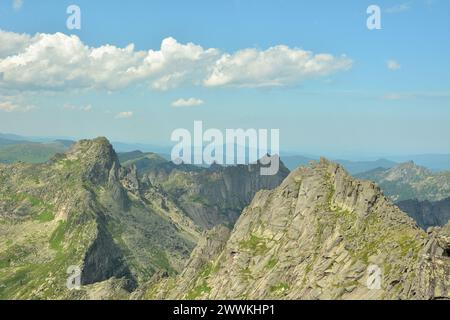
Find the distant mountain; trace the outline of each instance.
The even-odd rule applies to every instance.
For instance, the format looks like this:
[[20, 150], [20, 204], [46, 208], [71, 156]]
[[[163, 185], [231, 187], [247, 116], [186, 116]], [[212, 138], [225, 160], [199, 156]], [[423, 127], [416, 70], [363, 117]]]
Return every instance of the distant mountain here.
[[419, 226], [426, 230], [430, 227], [443, 226], [447, 224], [450, 220], [450, 197], [440, 201], [432, 202], [428, 201], [408, 200], [402, 201], [397, 203], [397, 205], [401, 210], [405, 212], [417, 222]]
[[388, 157], [392, 160], [398, 162], [405, 162], [412, 161], [418, 165], [423, 166], [433, 171], [450, 171], [450, 154], [424, 154], [422, 155], [412, 155], [406, 156]]
[[10, 145], [24, 143], [28, 142], [26, 139], [20, 136], [11, 134], [4, 134], [0, 133], [0, 147]]
[[22, 143], [26, 143], [25, 141], [21, 142], [22, 141], [12, 140], [11, 140], [3, 138], [0, 137], [0, 147], [11, 145]]
[[379, 159], [374, 161], [360, 161], [338, 160], [333, 160], [341, 165], [351, 174], [357, 174], [369, 171], [375, 169], [380, 168], [389, 169], [399, 164], [389, 160], [383, 159]]
[[119, 160], [122, 165], [126, 167], [130, 167], [134, 164], [140, 173], [145, 173], [152, 169], [168, 162], [165, 158], [155, 153], [149, 152], [145, 153], [141, 151], [134, 151], [128, 152], [118, 153]]
[[13, 163], [21, 161], [27, 163], [43, 163], [51, 159], [55, 154], [59, 153], [64, 152], [69, 148], [71, 144], [67, 141], [57, 141], [50, 143], [40, 143], [28, 142], [14, 141], [16, 142], [6, 145], [0, 146], [0, 163]]
[[71, 140], [62, 139], [58, 139], [53, 141], [54, 143], [58, 143], [62, 145], [66, 148], [68, 148], [72, 147], [75, 143], [75, 141]]
[[164, 146], [160, 146], [148, 144], [136, 143], [129, 143], [119, 142], [115, 141], [117, 142], [111, 142], [115, 150], [119, 153], [124, 153], [133, 152], [137, 150], [139, 150], [143, 152], [151, 152], [156, 153], [162, 155], [170, 155], [171, 151], [171, 147]]
[[450, 172], [445, 172], [435, 173], [428, 169], [417, 165], [411, 161], [394, 167], [390, 169], [379, 168], [365, 173], [357, 174], [357, 178], [376, 182], [384, 192], [388, 196], [395, 202], [415, 199], [421, 201], [438, 201], [446, 198], [450, 196]]
[[25, 138], [25, 137], [13, 134], [8, 134], [0, 133], [0, 140], [5, 139], [3, 140], [18, 141], [26, 141], [30, 139]]
[[[398, 163], [389, 160], [383, 159], [372, 161], [361, 161], [339, 160], [333, 160], [337, 163], [341, 164], [348, 172], [352, 174], [356, 174], [366, 172], [378, 168], [383, 168], [388, 169], [393, 167], [397, 165]], [[282, 156], [282, 159], [285, 164], [290, 170], [294, 170], [299, 166], [305, 166], [309, 165], [311, 161], [317, 161], [319, 157], [292, 156]]]
[[65, 139], [48, 140], [36, 138], [32, 138], [11, 134], [4, 134], [0, 133], [0, 163], [13, 163], [17, 162], [36, 163], [42, 163], [48, 161], [57, 153], [64, 152], [74, 144], [74, 141]]

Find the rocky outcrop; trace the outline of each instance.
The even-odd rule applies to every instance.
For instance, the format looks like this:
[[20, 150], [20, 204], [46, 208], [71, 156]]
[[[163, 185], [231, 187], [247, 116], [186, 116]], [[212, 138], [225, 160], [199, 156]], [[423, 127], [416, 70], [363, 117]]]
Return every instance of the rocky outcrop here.
[[165, 280], [161, 287], [152, 287], [150, 295], [186, 299], [433, 299], [448, 298], [448, 276], [450, 261], [435, 248], [444, 246], [440, 236], [434, 238], [418, 228], [412, 219], [402, 212], [385, 197], [376, 185], [367, 181], [355, 181], [339, 166], [322, 159], [320, 163], [297, 169], [277, 188], [272, 191], [260, 191], [249, 206], [242, 213], [223, 249], [213, 258], [199, 266], [195, 277], [190, 271], [186, 278], [177, 279], [175, 283], [189, 283], [189, 288], [180, 290]]
[[417, 293], [417, 296], [423, 299], [450, 299], [450, 222], [445, 228], [428, 228], [428, 234], [429, 236], [425, 245], [421, 252], [421, 260], [419, 266], [417, 281], [415, 284], [415, 289]]

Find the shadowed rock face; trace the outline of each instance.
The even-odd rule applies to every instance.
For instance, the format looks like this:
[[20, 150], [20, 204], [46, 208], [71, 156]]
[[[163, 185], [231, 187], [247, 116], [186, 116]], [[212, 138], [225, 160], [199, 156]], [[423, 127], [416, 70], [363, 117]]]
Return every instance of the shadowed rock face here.
[[143, 182], [142, 188], [146, 185], [152, 185], [163, 191], [171, 200], [175, 202], [194, 223], [203, 229], [210, 229], [220, 224], [225, 225], [232, 228], [242, 211], [251, 201], [256, 193], [261, 190], [270, 190], [278, 186], [289, 174], [289, 170], [281, 163], [278, 173], [272, 176], [265, 176], [261, 175], [262, 164], [243, 165], [223, 167], [215, 164], [208, 168], [203, 168], [190, 165], [182, 165], [178, 166], [155, 155], [131, 152], [133, 153], [120, 154], [124, 164], [132, 168], [137, 166], [137, 173]]
[[[303, 167], [296, 170], [278, 187], [272, 191], [262, 191], [257, 194], [251, 204], [244, 210], [228, 240], [214, 248], [224, 247], [213, 258], [206, 253], [203, 259], [199, 259], [197, 250], [188, 266], [196, 265], [197, 273], [193, 274], [189, 268], [177, 278], [166, 279], [148, 289], [145, 298], [217, 299], [434, 299], [449, 298], [449, 279], [450, 261], [445, 255], [449, 242], [447, 231], [437, 229], [428, 234], [418, 228], [414, 221], [392, 204], [372, 182], [354, 180], [339, 166], [324, 160], [309, 167]], [[381, 288], [371, 288], [368, 270], [370, 266], [376, 266], [381, 273]], [[176, 288], [175, 283], [183, 283], [183, 289]], [[202, 266], [198, 261], [206, 261]]]
[[83, 286], [107, 280], [114, 277], [117, 278], [123, 278], [127, 280], [126, 289], [131, 290], [135, 289], [137, 285], [136, 281], [128, 267], [126, 259], [120, 249], [115, 243], [110, 234], [101, 226], [99, 226], [97, 237], [86, 253], [84, 260], [84, 264], [81, 278]]
[[409, 200], [404, 201], [397, 203], [397, 206], [415, 220], [420, 227], [426, 230], [430, 227], [439, 226], [443, 226], [449, 222], [450, 218], [450, 198], [448, 198], [443, 200], [434, 202], [427, 201]]

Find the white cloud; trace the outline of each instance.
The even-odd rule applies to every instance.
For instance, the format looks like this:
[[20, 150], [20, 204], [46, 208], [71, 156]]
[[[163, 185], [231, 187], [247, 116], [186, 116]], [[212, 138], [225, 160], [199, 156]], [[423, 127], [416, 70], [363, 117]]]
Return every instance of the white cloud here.
[[0, 111], [9, 112], [7, 113], [14, 112], [28, 112], [33, 110], [37, 108], [36, 107], [32, 105], [22, 105], [16, 102], [7, 100], [5, 101], [0, 101]]
[[14, 55], [18, 53], [23, 51], [30, 43], [31, 37], [25, 34], [17, 34], [17, 33], [2, 31], [0, 28], [0, 41], [1, 45], [0, 48], [0, 59], [5, 58], [10, 55]]
[[23, 0], [13, 0], [13, 6], [14, 10], [20, 10], [22, 8], [23, 4]]
[[397, 5], [390, 7], [385, 10], [386, 12], [387, 13], [392, 14], [404, 12], [410, 10], [411, 7], [409, 3], [405, 3]]
[[387, 63], [387, 68], [392, 71], [400, 70], [401, 66], [397, 61], [393, 60], [389, 60]]
[[115, 117], [116, 119], [120, 119], [131, 118], [133, 116], [133, 112], [129, 111], [125, 112], [122, 112], [118, 113]]
[[187, 99], [179, 99], [173, 102], [172, 105], [174, 107], [186, 107], [199, 106], [205, 103], [204, 102], [204, 101], [200, 99], [194, 98], [191, 98]]
[[287, 85], [310, 78], [317, 77], [326, 76], [336, 72], [350, 69], [352, 65], [352, 61], [345, 56], [339, 57], [335, 57], [329, 54], [320, 54], [314, 55], [312, 52], [299, 49], [292, 49], [286, 46], [276, 46], [264, 51], [259, 51], [255, 49], [246, 49], [239, 51], [234, 54], [224, 54], [215, 64], [210, 75], [205, 79], [204, 84], [207, 86], [222, 86], [226, 85], [248, 87], [277, 86]]
[[0, 52], [0, 88], [24, 90], [104, 89], [110, 91], [121, 89], [137, 83], [143, 83], [156, 90], [167, 90], [183, 85], [206, 86], [210, 87], [225, 86], [239, 86], [252, 87], [289, 85], [309, 78], [325, 76], [351, 68], [353, 62], [345, 56], [337, 57], [330, 54], [318, 54], [281, 45], [262, 51], [255, 49], [245, 49], [232, 53], [223, 53], [214, 48], [206, 49], [193, 43], [181, 44], [172, 38], [163, 39], [159, 51], [136, 51], [133, 44], [120, 48], [110, 45], [105, 45], [95, 48], [87, 46], [76, 36], [59, 33], [51, 34], [21, 35], [0, 30], [0, 41], [2, 45]]

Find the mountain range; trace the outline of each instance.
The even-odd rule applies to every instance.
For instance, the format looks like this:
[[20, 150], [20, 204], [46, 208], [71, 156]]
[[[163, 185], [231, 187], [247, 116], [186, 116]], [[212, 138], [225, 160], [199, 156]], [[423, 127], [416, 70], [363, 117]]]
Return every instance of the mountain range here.
[[[44, 162], [51, 158], [56, 152], [64, 152], [68, 147], [74, 143], [75, 139], [60, 137], [28, 137], [12, 134], [0, 134], [0, 162], [9, 163], [19, 161], [36, 163], [40, 162]], [[413, 161], [418, 165], [428, 168], [434, 172], [445, 171], [450, 171], [450, 155], [440, 154], [424, 154], [420, 155], [394, 156], [387, 156], [374, 160], [357, 160], [357, 157], [346, 159], [334, 159], [333, 161], [342, 165], [349, 173], [354, 175], [363, 173], [380, 168], [389, 169], [405, 162]], [[157, 154], [165, 159], [170, 159], [171, 147], [139, 143], [129, 143], [114, 141], [111, 143], [116, 151], [124, 153], [131, 153], [140, 150], [140, 152]], [[318, 161], [321, 157], [314, 155], [299, 155], [295, 152], [290, 151], [288, 152], [281, 151], [280, 155], [285, 165], [289, 170], [293, 170], [302, 165], [308, 165], [312, 161]], [[33, 144], [36, 153], [44, 154], [46, 156], [30, 157], [22, 154], [24, 147], [19, 147], [16, 152], [14, 149], [1, 153], [2, 146], [10, 145], [25, 144], [23, 143]], [[60, 144], [56, 150], [48, 148], [48, 144], [53, 145]], [[39, 150], [39, 145], [41, 145], [43, 150]], [[246, 152], [249, 151], [247, 147]]]
[[[261, 164], [224, 167], [216, 165], [206, 168], [185, 165], [177, 166], [154, 154], [138, 152], [117, 154], [106, 138], [79, 141], [68, 150], [41, 164], [16, 163], [0, 165], [0, 299], [209, 299], [213, 298], [248, 299], [450, 299], [450, 225], [425, 231], [388, 199], [374, 183], [354, 179], [340, 166], [324, 159], [290, 172], [282, 165], [277, 176], [259, 176]], [[81, 268], [81, 290], [69, 290], [66, 286], [68, 268]], [[382, 273], [380, 288], [374, 289], [368, 286], [371, 266], [376, 266]]]
[[[218, 223], [233, 223], [239, 212], [260, 188], [272, 188], [285, 178], [282, 171], [276, 176], [260, 180], [258, 163], [251, 167], [236, 167], [237, 174], [233, 174], [234, 168], [198, 169], [202, 174], [200, 178], [213, 187], [216, 183], [218, 192], [227, 192], [230, 187], [242, 186], [246, 192], [215, 203], [208, 203], [201, 197], [202, 191], [191, 191], [188, 185], [170, 195], [158, 184], [152, 184], [147, 176], [138, 176], [136, 166], [122, 167], [116, 154], [109, 142], [104, 137], [90, 141], [84, 140], [74, 144], [66, 154], [58, 154], [45, 164], [31, 164], [19, 163], [0, 166], [0, 298], [7, 299], [93, 298], [100, 286], [119, 286], [120, 295], [133, 290], [159, 272], [169, 275], [179, 273], [205, 229]], [[82, 284], [88, 288], [95, 287], [80, 297], [81, 292], [68, 291], [65, 286], [66, 270], [71, 266], [79, 266], [82, 270]], [[190, 184], [191, 172], [184, 167], [178, 179], [178, 170], [172, 170], [176, 182]], [[189, 199], [190, 208], [182, 207], [184, 199]], [[225, 177], [222, 182], [216, 178], [220, 173]], [[105, 289], [110, 295], [114, 292]]]

